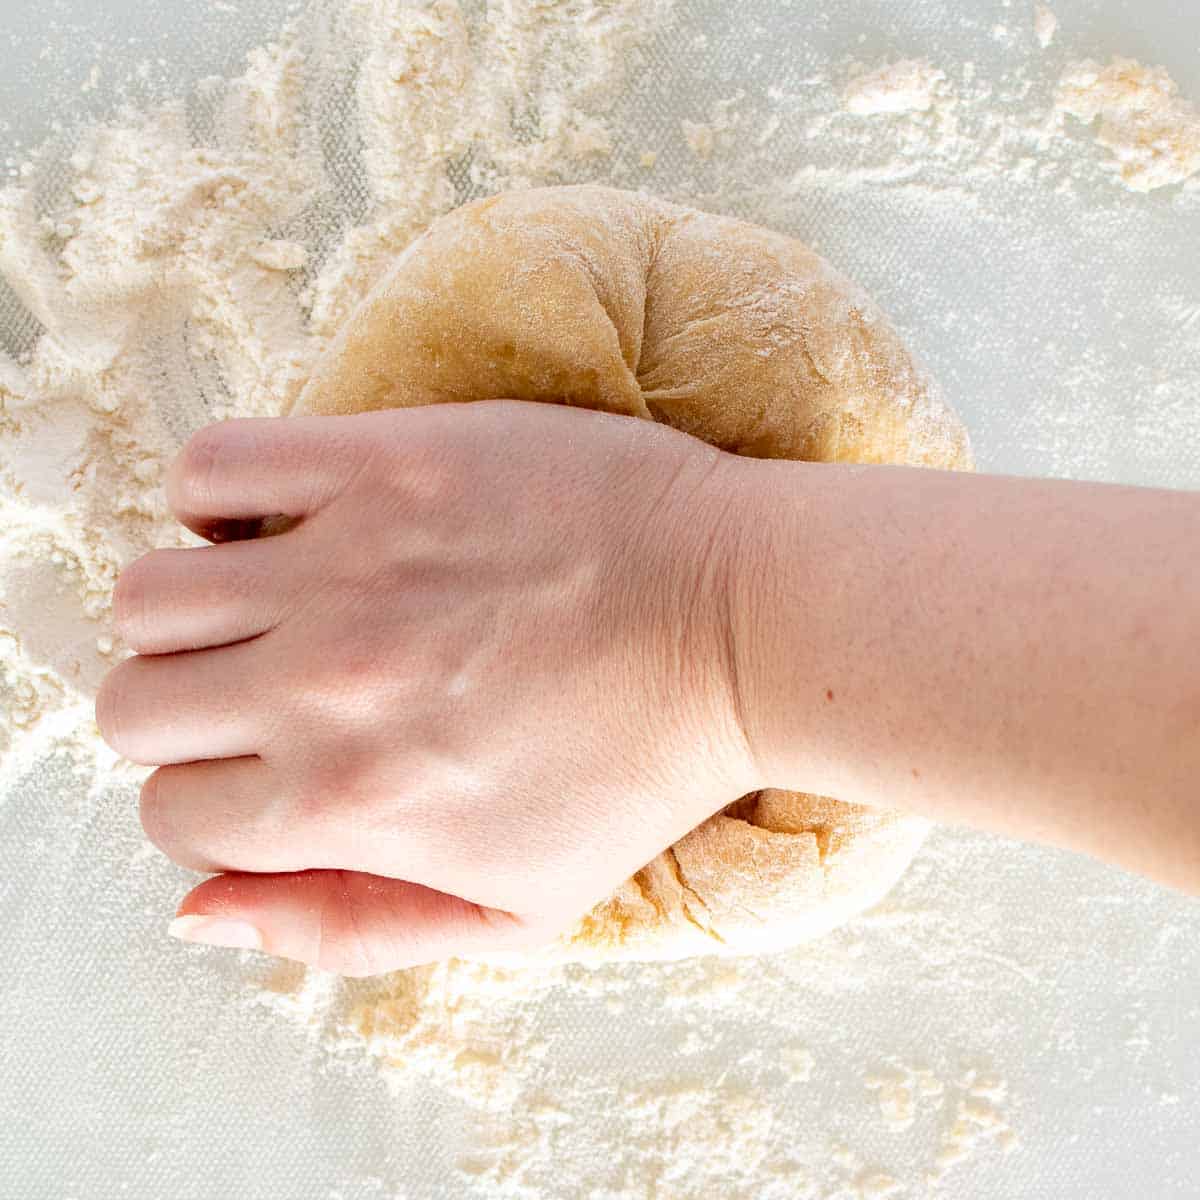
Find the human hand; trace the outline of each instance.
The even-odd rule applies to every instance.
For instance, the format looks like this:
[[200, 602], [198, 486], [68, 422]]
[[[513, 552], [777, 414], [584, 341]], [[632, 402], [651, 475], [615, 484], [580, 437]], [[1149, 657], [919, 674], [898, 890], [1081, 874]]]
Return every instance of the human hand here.
[[[222, 545], [151, 552], [123, 573], [113, 602], [119, 633], [138, 654], [111, 671], [97, 700], [97, 720], [109, 744], [134, 761], [158, 766], [142, 790], [141, 819], [150, 839], [181, 865], [219, 874], [188, 893], [172, 930], [185, 939], [252, 947], [350, 975], [369, 974], [456, 955], [544, 944], [656, 854], [731, 800], [760, 786], [738, 715], [728, 597], [736, 530], [730, 456], [664, 426], [567, 407], [498, 401], [334, 417], [235, 421], [209, 427], [190, 440], [169, 474], [168, 496], [181, 522]], [[226, 541], [273, 513], [299, 519], [278, 537]]]

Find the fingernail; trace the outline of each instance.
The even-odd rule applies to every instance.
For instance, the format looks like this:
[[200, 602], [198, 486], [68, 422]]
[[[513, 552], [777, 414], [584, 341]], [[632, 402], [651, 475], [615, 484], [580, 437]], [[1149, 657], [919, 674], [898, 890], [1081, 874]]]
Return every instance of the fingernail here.
[[260, 518], [233, 519], [216, 520], [205, 532], [205, 536], [214, 543], [225, 543], [246, 540], [252, 540], [258, 537], [261, 530], [262, 522]]
[[260, 931], [254, 926], [244, 921], [236, 919], [198, 915], [187, 915], [174, 918], [168, 925], [167, 933], [171, 936], [187, 942], [200, 943], [230, 948], [249, 949], [261, 949], [263, 943]]

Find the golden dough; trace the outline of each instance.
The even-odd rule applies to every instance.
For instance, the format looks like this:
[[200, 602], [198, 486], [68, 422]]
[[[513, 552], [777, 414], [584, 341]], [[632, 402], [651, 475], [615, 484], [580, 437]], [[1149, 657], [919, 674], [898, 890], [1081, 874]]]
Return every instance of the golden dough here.
[[[619, 190], [584, 185], [509, 193], [468, 205], [438, 220], [401, 255], [390, 273], [349, 319], [299, 399], [296, 413], [329, 414], [503, 397], [574, 404], [668, 423], [728, 451], [759, 457], [971, 469], [967, 436], [871, 301], [804, 245], [781, 234]], [[911, 861], [928, 827], [921, 819], [804, 794], [767, 790], [742, 799], [655, 858], [539, 957], [572, 960], [675, 958], [704, 953], [744, 954], [780, 948], [821, 934], [882, 897]]]

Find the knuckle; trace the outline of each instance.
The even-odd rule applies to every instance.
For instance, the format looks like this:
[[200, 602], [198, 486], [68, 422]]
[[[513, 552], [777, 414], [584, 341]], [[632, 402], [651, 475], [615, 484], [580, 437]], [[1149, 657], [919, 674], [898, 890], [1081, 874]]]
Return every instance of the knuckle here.
[[383, 792], [376, 772], [368, 763], [345, 761], [336, 765], [332, 762], [305, 773], [304, 780], [290, 804], [290, 819], [294, 827], [324, 846], [329, 854], [345, 861], [359, 859], [363, 854], [378, 854], [381, 839], [390, 839], [394, 834], [395, 815], [391, 806], [380, 802]]
[[96, 697], [95, 706], [95, 718], [97, 726], [104, 741], [112, 746], [117, 727], [116, 704], [116, 696], [112, 679], [113, 673], [111, 670], [101, 684]]
[[220, 426], [209, 426], [192, 435], [181, 453], [179, 471], [181, 483], [191, 492], [203, 494], [219, 459], [224, 436], [219, 432]]
[[332, 807], [351, 801], [363, 801], [370, 788], [370, 770], [360, 754], [355, 753], [348, 745], [341, 754], [333, 753], [320, 754], [306, 767], [302, 803], [316, 813], [326, 813]]
[[144, 833], [148, 840], [164, 853], [170, 853], [164, 814], [162, 783], [162, 770], [155, 770], [143, 783], [139, 798], [139, 820]]
[[129, 707], [131, 659], [114, 667], [104, 679], [97, 694], [95, 705], [96, 722], [102, 736], [111, 748], [128, 757], [130, 752], [137, 749], [130, 730]]
[[172, 821], [172, 812], [179, 809], [171, 803], [173, 767], [165, 767], [154, 771], [142, 785], [138, 808], [139, 822], [148, 841], [176, 864], [190, 870], [207, 871], [218, 869], [207, 855], [199, 852], [184, 829], [180, 828], [178, 818]]
[[312, 624], [295, 640], [306, 643], [293, 658], [281, 665], [292, 707], [313, 723], [336, 722], [362, 700], [375, 675], [377, 664], [354, 644], [366, 642], [357, 614], [341, 611], [333, 604], [327, 607], [336, 613], [337, 623], [358, 627], [355, 633], [334, 629], [312, 630]]
[[307, 770], [289, 801], [287, 810], [289, 827], [306, 839], [316, 841], [325, 848], [325, 852], [335, 854], [350, 838], [355, 829], [367, 823], [366, 806], [352, 784], [323, 770]]
[[515, 950], [534, 949], [550, 941], [559, 931], [561, 923], [548, 919], [526, 918], [504, 909], [482, 906], [479, 910], [480, 921], [488, 936], [489, 941], [498, 948]]
[[354, 916], [362, 898], [359, 894], [364, 880], [354, 873], [337, 870], [329, 872], [319, 918], [318, 940], [312, 962], [320, 969], [351, 977], [363, 977], [380, 973], [386, 968], [381, 963], [372, 940], [362, 934]]
[[178, 455], [170, 474], [170, 489], [172, 501], [189, 509], [204, 509], [215, 497], [214, 483], [219, 465], [227, 458], [230, 450], [232, 432], [235, 422], [223, 422], [202, 428], [191, 436]]
[[150, 639], [149, 598], [152, 590], [151, 581], [156, 572], [164, 551], [152, 551], [138, 559], [121, 573], [113, 593], [113, 623], [118, 636], [133, 649], [140, 650], [148, 644]]

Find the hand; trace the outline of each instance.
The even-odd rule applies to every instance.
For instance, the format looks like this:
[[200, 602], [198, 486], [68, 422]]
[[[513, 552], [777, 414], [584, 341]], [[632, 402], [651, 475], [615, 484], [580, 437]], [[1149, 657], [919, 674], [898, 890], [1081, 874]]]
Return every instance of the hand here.
[[113, 602], [119, 633], [138, 654], [110, 672], [96, 703], [103, 736], [130, 760], [158, 766], [144, 786], [140, 813], [148, 837], [181, 865], [219, 874], [188, 894], [173, 931], [189, 939], [252, 947], [348, 974], [368, 974], [456, 955], [543, 944], [670, 843], [758, 783], [738, 714], [728, 607], [736, 526], [729, 456], [664, 426], [566, 407], [490, 401], [341, 417], [233, 421], [200, 431], [171, 469], [167, 494], [180, 521], [215, 541], [242, 535], [261, 517], [286, 513], [298, 521], [278, 536], [148, 554], [123, 573]]

